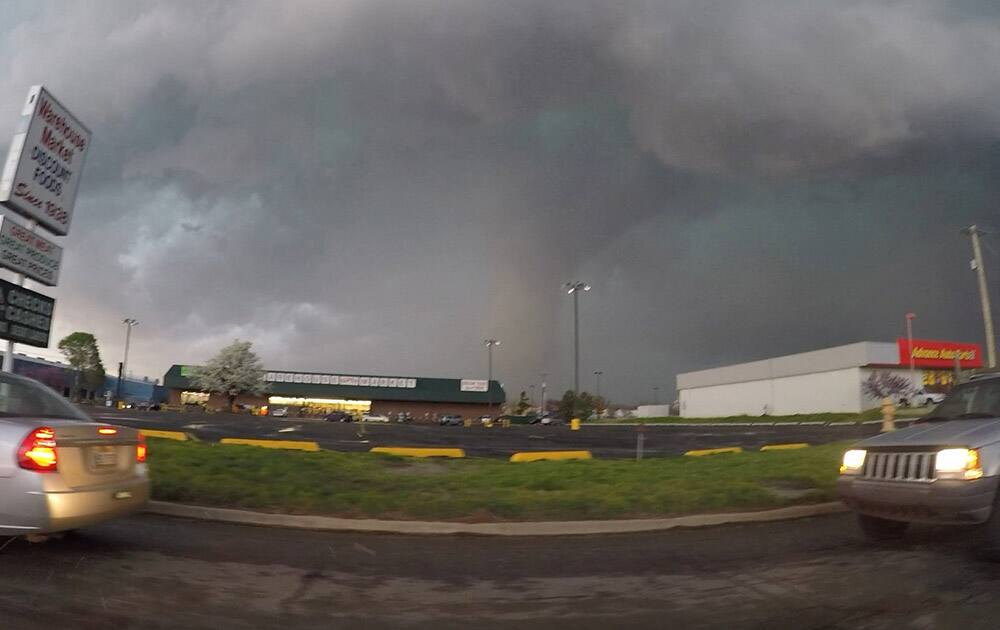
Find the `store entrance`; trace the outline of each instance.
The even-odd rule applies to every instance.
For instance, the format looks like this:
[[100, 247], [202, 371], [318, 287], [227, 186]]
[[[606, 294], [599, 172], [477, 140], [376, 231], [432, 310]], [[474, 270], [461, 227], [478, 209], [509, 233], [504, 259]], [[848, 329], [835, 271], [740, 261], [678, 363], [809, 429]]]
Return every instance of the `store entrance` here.
[[269, 407], [273, 409], [286, 406], [290, 415], [311, 417], [324, 416], [332, 412], [341, 411], [356, 415], [360, 415], [370, 411], [373, 402], [365, 400], [329, 399], [271, 396], [268, 400]]

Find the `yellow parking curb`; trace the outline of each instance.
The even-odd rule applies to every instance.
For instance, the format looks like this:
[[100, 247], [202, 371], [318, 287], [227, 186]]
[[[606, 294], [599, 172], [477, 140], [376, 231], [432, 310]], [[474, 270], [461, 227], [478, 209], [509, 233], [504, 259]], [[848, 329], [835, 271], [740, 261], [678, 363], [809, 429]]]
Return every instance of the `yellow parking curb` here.
[[691, 450], [684, 453], [685, 456], [703, 456], [727, 453], [742, 453], [742, 447], [723, 447], [721, 448]]
[[461, 458], [465, 457], [465, 453], [463, 449], [457, 448], [430, 448], [408, 447], [375, 447], [370, 449], [370, 453], [376, 453], [400, 456], [413, 457], [434, 457]]
[[188, 435], [183, 432], [160, 430], [144, 429], [140, 429], [140, 431], [145, 437], [149, 437], [174, 440], [181, 441], [185, 441], [189, 439]]
[[779, 444], [765, 445], [760, 448], [760, 451], [789, 450], [805, 448], [809, 447], [809, 444], [805, 443], [789, 443], [785, 444]]
[[228, 438], [221, 438], [220, 444], [257, 446], [267, 448], [298, 450], [315, 452], [320, 450], [318, 443], [311, 441], [266, 440], [258, 439]]
[[536, 452], [518, 452], [513, 454], [510, 458], [509, 462], [525, 462], [549, 460], [591, 460], [593, 457], [590, 451], [540, 451]]

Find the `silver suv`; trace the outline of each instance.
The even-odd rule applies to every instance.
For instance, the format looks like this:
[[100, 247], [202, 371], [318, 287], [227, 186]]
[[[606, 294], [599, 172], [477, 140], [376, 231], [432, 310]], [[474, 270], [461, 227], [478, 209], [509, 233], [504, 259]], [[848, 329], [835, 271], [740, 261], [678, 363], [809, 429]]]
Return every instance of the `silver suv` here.
[[881, 540], [901, 537], [910, 522], [942, 524], [981, 524], [988, 554], [1000, 559], [1000, 509], [996, 509], [998, 481], [1000, 477], [1000, 374], [990, 374], [957, 386], [939, 406], [908, 428], [883, 434], [860, 442], [844, 454], [837, 486], [841, 499], [856, 512], [860, 527], [869, 538]]

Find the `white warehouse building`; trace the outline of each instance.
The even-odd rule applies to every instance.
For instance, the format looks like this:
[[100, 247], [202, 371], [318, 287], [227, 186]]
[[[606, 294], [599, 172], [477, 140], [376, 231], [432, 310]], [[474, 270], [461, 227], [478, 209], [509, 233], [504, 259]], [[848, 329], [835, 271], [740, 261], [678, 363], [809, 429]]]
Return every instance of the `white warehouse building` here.
[[878, 406], [880, 402], [864, 394], [862, 384], [874, 371], [887, 372], [910, 378], [910, 356], [914, 357], [914, 386], [931, 391], [947, 391], [953, 382], [954, 364], [957, 356], [963, 369], [981, 367], [981, 350], [976, 344], [936, 341], [899, 339], [895, 343], [866, 341], [841, 346], [728, 366], [679, 374], [677, 380], [681, 417], [719, 417], [741, 415], [783, 415], [830, 412], [858, 412]]

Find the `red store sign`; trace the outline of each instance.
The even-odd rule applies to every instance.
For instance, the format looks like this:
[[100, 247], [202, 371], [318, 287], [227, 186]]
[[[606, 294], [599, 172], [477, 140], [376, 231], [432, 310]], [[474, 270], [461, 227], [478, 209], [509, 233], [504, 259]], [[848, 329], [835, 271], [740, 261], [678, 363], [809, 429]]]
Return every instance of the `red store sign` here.
[[979, 344], [919, 339], [913, 339], [912, 352], [909, 347], [909, 341], [905, 338], [898, 338], [899, 362], [901, 366], [909, 366], [911, 353], [913, 358], [913, 364], [917, 367], [954, 368], [956, 357], [958, 358], [962, 369], [983, 367], [981, 346]]

